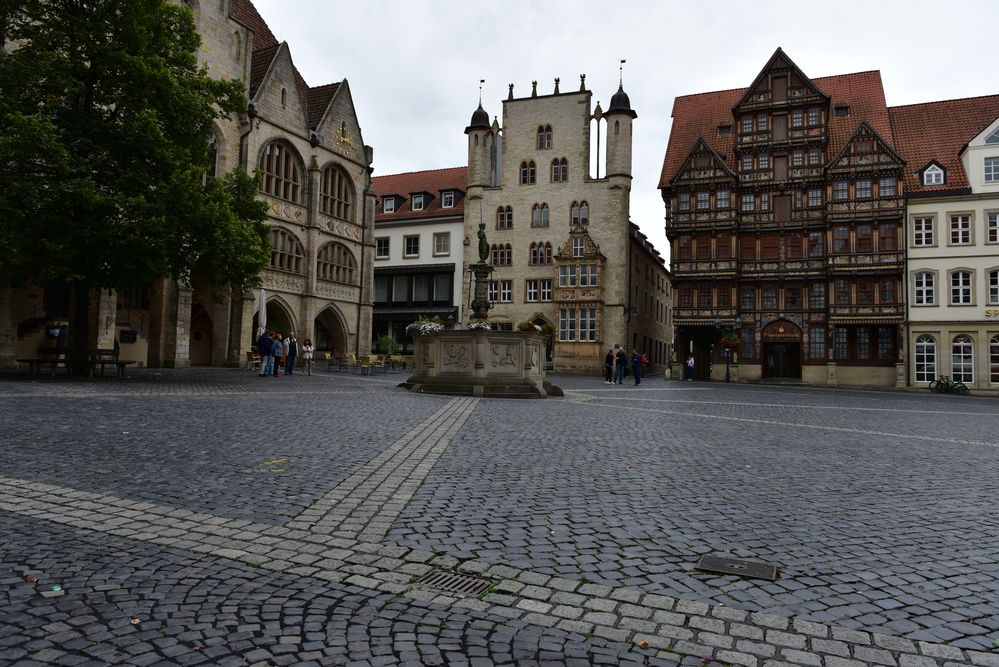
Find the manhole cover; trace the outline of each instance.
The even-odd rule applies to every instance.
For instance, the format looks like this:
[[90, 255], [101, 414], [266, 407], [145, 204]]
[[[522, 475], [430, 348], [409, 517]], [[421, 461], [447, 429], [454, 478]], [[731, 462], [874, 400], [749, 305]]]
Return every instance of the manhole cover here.
[[695, 569], [711, 572], [753, 578], [760, 578], [774, 581], [777, 577], [777, 566], [771, 564], [710, 555], [701, 555]]
[[419, 582], [423, 586], [450, 593], [467, 596], [477, 595], [487, 589], [495, 583], [490, 580], [465, 574], [442, 571], [434, 571], [423, 577]]

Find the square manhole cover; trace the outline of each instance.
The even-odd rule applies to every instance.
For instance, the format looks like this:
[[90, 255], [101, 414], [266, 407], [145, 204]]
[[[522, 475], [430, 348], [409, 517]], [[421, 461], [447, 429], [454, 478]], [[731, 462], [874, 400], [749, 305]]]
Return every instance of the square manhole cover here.
[[474, 596], [490, 588], [495, 582], [491, 580], [470, 575], [438, 570], [429, 573], [417, 582], [423, 586], [444, 592], [465, 596]]
[[760, 578], [775, 581], [777, 577], [777, 566], [771, 564], [705, 554], [701, 556], [695, 568], [704, 571], [753, 578]]

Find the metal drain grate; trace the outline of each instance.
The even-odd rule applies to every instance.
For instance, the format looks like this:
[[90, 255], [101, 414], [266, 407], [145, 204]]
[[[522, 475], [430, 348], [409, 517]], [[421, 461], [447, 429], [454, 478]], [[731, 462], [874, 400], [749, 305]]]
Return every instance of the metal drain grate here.
[[466, 596], [474, 596], [486, 590], [496, 582], [490, 580], [465, 574], [443, 571], [434, 571], [421, 578], [418, 583], [424, 586], [445, 592]]
[[777, 566], [771, 564], [710, 555], [702, 555], [697, 564], [696, 569], [709, 572], [753, 578], [760, 578], [775, 581], [777, 577]]

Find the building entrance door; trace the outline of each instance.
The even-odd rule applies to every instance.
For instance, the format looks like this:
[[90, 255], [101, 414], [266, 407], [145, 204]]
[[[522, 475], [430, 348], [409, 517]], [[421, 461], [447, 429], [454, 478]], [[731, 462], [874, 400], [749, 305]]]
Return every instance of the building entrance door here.
[[765, 374], [767, 378], [784, 379], [801, 379], [801, 343], [765, 343]]

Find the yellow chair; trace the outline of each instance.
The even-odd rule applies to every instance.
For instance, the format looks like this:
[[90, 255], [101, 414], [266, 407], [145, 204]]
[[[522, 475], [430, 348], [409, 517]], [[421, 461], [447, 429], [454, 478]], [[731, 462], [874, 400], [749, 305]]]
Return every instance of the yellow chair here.
[[252, 351], [246, 351], [245, 354], [244, 370], [255, 370], [259, 368], [260, 362], [260, 356]]
[[372, 364], [372, 357], [369, 355], [363, 355], [359, 357], [358, 368], [358, 372], [361, 374], [369, 374]]
[[348, 354], [345, 358], [345, 365], [348, 369], [353, 370], [357, 370], [359, 367], [358, 360], [354, 354]]

